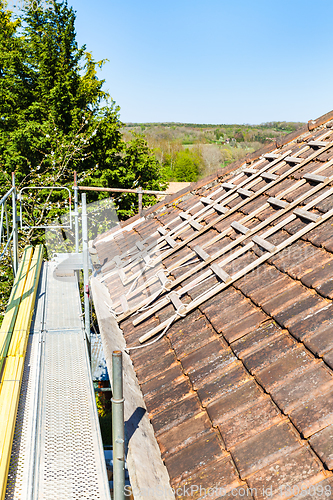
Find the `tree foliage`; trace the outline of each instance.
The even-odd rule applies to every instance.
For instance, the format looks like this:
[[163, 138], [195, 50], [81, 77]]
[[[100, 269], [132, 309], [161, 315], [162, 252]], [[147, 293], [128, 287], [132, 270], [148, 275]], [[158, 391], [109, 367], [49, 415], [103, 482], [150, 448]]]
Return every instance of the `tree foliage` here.
[[[77, 170], [79, 183], [98, 186], [131, 188], [140, 185], [144, 188], [161, 189], [159, 165], [142, 137], [136, 136], [128, 143], [123, 142], [121, 131], [122, 124], [119, 118], [119, 108], [103, 88], [104, 81], [97, 78], [97, 70], [106, 61], [95, 61], [85, 46], [79, 47], [76, 40], [75, 25], [75, 13], [66, 1], [52, 1], [52, 8], [44, 9], [42, 4], [34, 1], [34, 7], [28, 4], [19, 20], [13, 21], [2, 0], [0, 0], [0, 155], [0, 159], [7, 186], [2, 185], [2, 189], [8, 187], [11, 172], [15, 172], [19, 186], [71, 186], [73, 182], [73, 171]], [[26, 209], [25, 216], [27, 224], [46, 223], [69, 208], [64, 203], [65, 195], [58, 192], [30, 192], [25, 201]], [[135, 214], [138, 199], [122, 196], [118, 202], [121, 217], [126, 217]], [[40, 236], [32, 231], [27, 235], [31, 238]], [[91, 201], [99, 195], [89, 194]]]

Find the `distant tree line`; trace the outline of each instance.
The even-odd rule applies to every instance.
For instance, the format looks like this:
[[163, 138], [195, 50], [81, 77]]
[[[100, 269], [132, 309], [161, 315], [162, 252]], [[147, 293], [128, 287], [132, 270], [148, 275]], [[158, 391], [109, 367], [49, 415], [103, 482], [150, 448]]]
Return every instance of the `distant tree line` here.
[[124, 140], [131, 140], [131, 131], [144, 133], [149, 145], [153, 150], [162, 168], [162, 174], [167, 181], [194, 181], [234, 161], [259, 148], [263, 145], [301, 127], [304, 123], [292, 122], [270, 122], [257, 125], [223, 124], [219, 125], [207, 124], [196, 124], [174, 123], [129, 123], [122, 129]]

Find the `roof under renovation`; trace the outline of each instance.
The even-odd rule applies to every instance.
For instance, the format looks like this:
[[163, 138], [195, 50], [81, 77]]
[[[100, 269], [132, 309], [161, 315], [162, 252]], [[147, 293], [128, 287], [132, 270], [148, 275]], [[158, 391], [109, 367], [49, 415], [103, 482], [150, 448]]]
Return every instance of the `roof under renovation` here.
[[[189, 187], [147, 210], [142, 218], [135, 217], [94, 241], [99, 260], [94, 279], [106, 292], [109, 320], [117, 322], [124, 336], [129, 362], [133, 366], [141, 392], [144, 411], [152, 426], [151, 437], [156, 440], [175, 498], [203, 498], [205, 493], [207, 498], [332, 498], [333, 480], [333, 306], [333, 111], [299, 130]], [[94, 296], [98, 314], [98, 296]]]

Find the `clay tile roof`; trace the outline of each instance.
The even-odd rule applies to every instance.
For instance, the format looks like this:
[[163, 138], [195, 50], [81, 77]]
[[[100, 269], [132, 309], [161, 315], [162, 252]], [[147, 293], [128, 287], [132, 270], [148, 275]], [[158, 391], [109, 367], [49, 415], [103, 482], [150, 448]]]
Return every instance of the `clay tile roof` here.
[[146, 211], [144, 219], [132, 218], [115, 231], [103, 235], [94, 242], [102, 267], [96, 277], [108, 288], [114, 314], [125, 338], [156, 438], [173, 488], [199, 483], [203, 488], [218, 487], [214, 498], [245, 498], [279, 498], [323, 498], [332, 487], [333, 453], [333, 183], [333, 111], [296, 132], [168, 198]]

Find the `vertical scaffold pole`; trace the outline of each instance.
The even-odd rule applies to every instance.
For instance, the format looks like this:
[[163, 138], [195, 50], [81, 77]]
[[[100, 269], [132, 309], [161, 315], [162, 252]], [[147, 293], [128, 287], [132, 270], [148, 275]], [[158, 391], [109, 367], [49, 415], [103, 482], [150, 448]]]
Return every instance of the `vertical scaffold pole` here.
[[[75, 231], [75, 253], [79, 254], [79, 213], [78, 194], [77, 177], [77, 173], [78, 172], [74, 171], [74, 209]], [[79, 270], [75, 271], [75, 272], [77, 279], [78, 283], [80, 279], [80, 272]]]
[[17, 195], [15, 185], [15, 175], [13, 171], [12, 176], [12, 185], [15, 189], [13, 190], [12, 197], [12, 208], [13, 230], [13, 272], [15, 278], [17, 273], [18, 267], [18, 237], [17, 214], [16, 203]]
[[143, 191], [141, 186], [139, 186], [137, 190], [138, 194], [138, 211], [140, 218], [142, 215], [142, 208], [143, 210], [142, 201], [142, 191]]
[[85, 328], [86, 336], [88, 343], [89, 353], [90, 351], [90, 344], [91, 340], [90, 335], [90, 315], [89, 292], [89, 266], [88, 243], [88, 231], [87, 216], [86, 195], [84, 192], [82, 195], [82, 234], [83, 256], [83, 270], [84, 292], [84, 306]]
[[75, 170], [74, 175], [74, 207], [75, 227], [75, 252], [79, 254], [79, 222], [78, 201], [78, 194], [77, 177], [77, 173]]
[[113, 497], [114, 500], [125, 500], [125, 457], [124, 422], [124, 409], [123, 386], [123, 378], [122, 355], [122, 351], [113, 351], [112, 356], [112, 429], [113, 451], [113, 488], [114, 486]]

